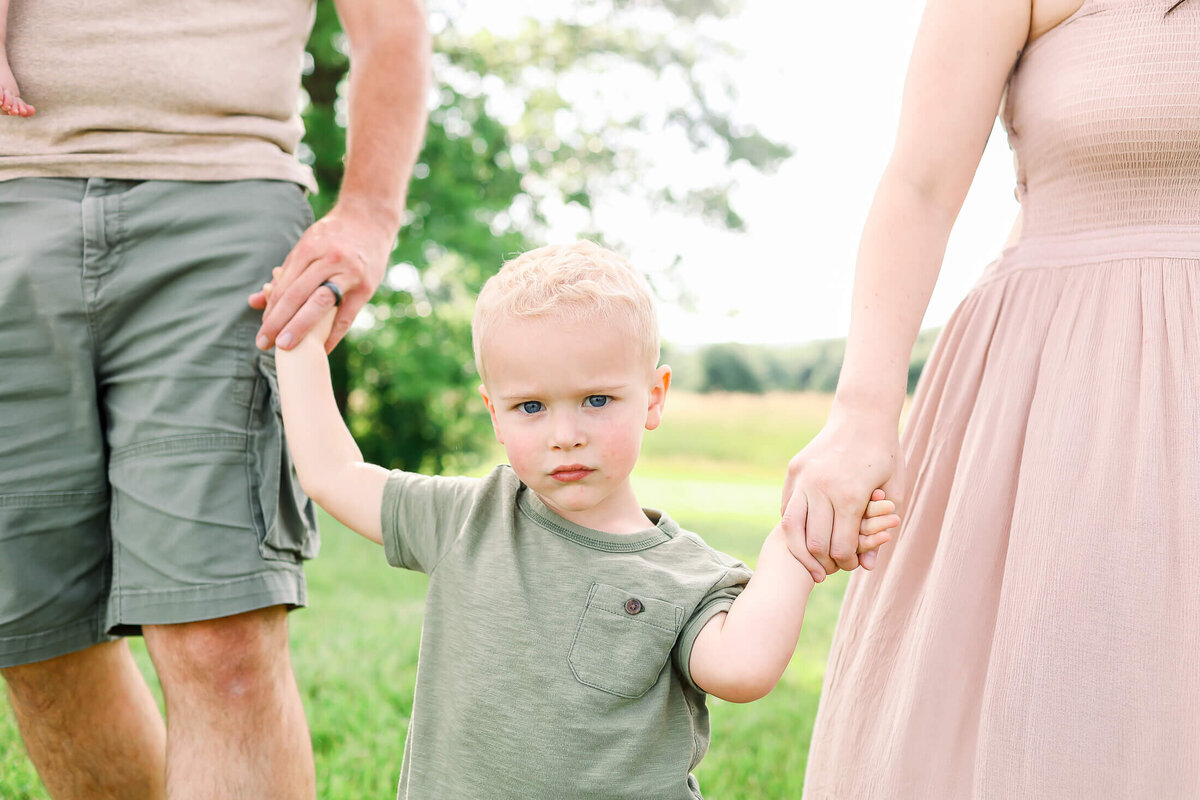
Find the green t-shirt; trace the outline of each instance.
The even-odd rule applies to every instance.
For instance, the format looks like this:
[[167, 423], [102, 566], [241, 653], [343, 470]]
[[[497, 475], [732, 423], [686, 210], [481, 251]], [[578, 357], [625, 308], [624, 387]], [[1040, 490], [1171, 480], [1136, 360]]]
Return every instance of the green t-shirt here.
[[656, 526], [635, 534], [610, 534], [575, 525], [550, 510], [504, 465], [482, 479], [431, 477], [394, 471], [386, 484], [381, 515], [388, 563], [430, 574], [414, 701], [397, 794], [401, 800], [465, 800], [507, 798], [543, 800], [690, 800], [701, 796], [691, 771], [708, 748], [709, 728], [704, 693], [691, 682], [687, 665], [696, 634], [713, 615], [728, 608], [752, 575], [744, 564], [714, 550], [659, 512], [646, 511]]

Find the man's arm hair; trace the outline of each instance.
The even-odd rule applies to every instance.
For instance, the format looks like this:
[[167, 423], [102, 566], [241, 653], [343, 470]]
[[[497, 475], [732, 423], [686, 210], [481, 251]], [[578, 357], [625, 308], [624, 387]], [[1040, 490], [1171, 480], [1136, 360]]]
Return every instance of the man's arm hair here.
[[347, 145], [344, 176], [335, 206], [305, 232], [284, 261], [282, 273], [270, 300], [260, 292], [250, 295], [251, 306], [266, 310], [257, 338], [259, 348], [266, 349], [276, 343], [287, 350], [306, 335], [332, 304], [331, 295], [318, 289], [324, 281], [333, 281], [342, 291], [344, 297], [325, 345], [328, 352], [346, 335], [357, 313], [367, 303], [384, 277], [402, 217], [408, 182], [419, 151], [426, 124], [430, 63], [430, 39], [421, 0], [334, 0], [350, 47]]
[[376, 217], [394, 231], [399, 229], [408, 183], [424, 137], [432, 47], [422, 0], [334, 0], [349, 46], [349, 118], [344, 176], [337, 203]]

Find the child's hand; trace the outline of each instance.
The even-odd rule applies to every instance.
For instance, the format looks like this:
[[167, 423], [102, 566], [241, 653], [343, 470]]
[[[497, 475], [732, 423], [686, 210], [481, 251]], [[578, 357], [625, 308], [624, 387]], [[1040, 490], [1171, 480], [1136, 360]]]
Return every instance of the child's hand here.
[[[323, 343], [327, 340], [333, 325], [337, 310], [335, 306], [313, 327], [303, 341], [311, 339]], [[272, 281], [264, 284], [262, 288], [263, 299], [269, 299], [274, 288], [274, 282], [282, 272], [282, 267], [274, 267], [272, 274]]]
[[6, 60], [0, 57], [0, 112], [11, 116], [30, 117], [35, 113], [34, 107], [21, 99], [16, 81]]
[[898, 527], [901, 519], [895, 512], [895, 503], [886, 499], [883, 489], [875, 489], [860, 525], [860, 533], [857, 553], [861, 554], [874, 549], [891, 540], [892, 534], [891, 529]]

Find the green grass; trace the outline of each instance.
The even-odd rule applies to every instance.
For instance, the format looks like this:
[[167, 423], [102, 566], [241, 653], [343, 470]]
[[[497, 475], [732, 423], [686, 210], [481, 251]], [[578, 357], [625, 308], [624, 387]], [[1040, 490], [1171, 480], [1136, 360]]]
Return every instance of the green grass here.
[[[318, 777], [318, 796], [324, 800], [353, 800], [394, 797], [412, 698], [426, 577], [387, 567], [380, 548], [322, 518], [322, 555], [308, 567], [310, 607], [290, 616], [294, 666], [311, 727]], [[828, 410], [829, 398], [818, 395], [704, 395], [672, 394], [663, 426], [648, 435], [635, 480], [642, 504], [666, 509], [682, 526], [700, 532], [712, 545], [752, 564], [765, 535], [777, 520], [784, 469], [790, 456], [818, 431]], [[844, 573], [815, 589], [797, 652], [778, 688], [764, 700], [743, 706], [710, 699], [713, 742], [696, 774], [707, 797], [792, 800], [800, 795], [808, 746], [829, 644], [845, 584]], [[9, 709], [0, 703], [0, 799], [43, 800], [46, 796], [23, 754]], [[132, 643], [144, 672], [154, 680], [140, 638]]]

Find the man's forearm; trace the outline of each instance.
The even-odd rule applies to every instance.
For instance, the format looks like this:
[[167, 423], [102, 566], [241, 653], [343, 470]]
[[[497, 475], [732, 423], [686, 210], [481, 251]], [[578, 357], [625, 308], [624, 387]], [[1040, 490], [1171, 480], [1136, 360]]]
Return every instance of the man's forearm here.
[[417, 0], [405, 0], [399, 3], [382, 3], [377, 0], [339, 0], [338, 7], [350, 43], [349, 110], [345, 171], [338, 201], [339, 210], [370, 218], [394, 234], [400, 227], [408, 183], [423, 140], [426, 123], [431, 44], [423, 7]]

